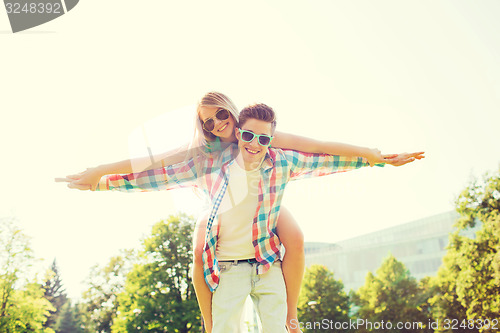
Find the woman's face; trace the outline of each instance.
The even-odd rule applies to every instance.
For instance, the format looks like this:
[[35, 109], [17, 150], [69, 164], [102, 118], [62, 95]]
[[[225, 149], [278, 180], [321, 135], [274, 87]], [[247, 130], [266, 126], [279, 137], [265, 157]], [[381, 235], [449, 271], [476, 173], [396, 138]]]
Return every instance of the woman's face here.
[[229, 117], [224, 120], [220, 120], [216, 115], [217, 112], [223, 108], [207, 106], [201, 106], [199, 109], [199, 117], [203, 124], [204, 123], [211, 119], [214, 121], [214, 127], [211, 133], [218, 137], [223, 141], [236, 141], [236, 138], [234, 136], [235, 125], [235, 121], [232, 115], [229, 111]]

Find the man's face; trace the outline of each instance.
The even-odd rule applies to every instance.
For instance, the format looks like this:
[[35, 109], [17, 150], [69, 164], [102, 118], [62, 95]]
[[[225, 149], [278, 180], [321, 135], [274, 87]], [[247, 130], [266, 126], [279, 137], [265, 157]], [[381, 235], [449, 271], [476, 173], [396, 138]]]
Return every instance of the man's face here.
[[[259, 166], [261, 162], [264, 158], [268, 150], [268, 146], [262, 146], [259, 142], [258, 138], [256, 137], [250, 142], [246, 142], [241, 139], [241, 135], [238, 129], [236, 129], [235, 133], [238, 140], [238, 145], [240, 152], [242, 158], [244, 163], [247, 170], [253, 169]], [[249, 131], [257, 135], [262, 134], [272, 136], [272, 124], [261, 120], [253, 119], [248, 119], [241, 128], [243, 130]]]

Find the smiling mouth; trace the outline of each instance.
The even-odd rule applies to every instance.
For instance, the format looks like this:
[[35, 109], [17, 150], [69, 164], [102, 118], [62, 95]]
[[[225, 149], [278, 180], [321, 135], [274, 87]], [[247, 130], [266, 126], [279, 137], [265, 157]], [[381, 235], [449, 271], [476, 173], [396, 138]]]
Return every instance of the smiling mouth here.
[[221, 132], [226, 129], [229, 124], [230, 123], [227, 123], [221, 127], [218, 131], [219, 132]]
[[253, 150], [248, 148], [245, 148], [247, 152], [253, 155], [258, 154], [260, 151]]

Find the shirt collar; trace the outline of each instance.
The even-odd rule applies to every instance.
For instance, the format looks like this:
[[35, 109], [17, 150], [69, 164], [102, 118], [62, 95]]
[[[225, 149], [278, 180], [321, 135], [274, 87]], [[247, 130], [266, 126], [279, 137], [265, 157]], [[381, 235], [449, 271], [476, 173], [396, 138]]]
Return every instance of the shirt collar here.
[[266, 171], [274, 167], [275, 165], [276, 153], [274, 150], [274, 149], [269, 148], [267, 153], [262, 164], [262, 168]]

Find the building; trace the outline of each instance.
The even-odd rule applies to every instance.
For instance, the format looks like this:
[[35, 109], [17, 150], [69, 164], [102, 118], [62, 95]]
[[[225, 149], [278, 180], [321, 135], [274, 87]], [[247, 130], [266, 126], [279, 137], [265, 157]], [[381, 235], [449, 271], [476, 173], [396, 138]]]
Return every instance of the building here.
[[[406, 266], [412, 276], [418, 279], [428, 276], [434, 276], [441, 265], [448, 243], [448, 238], [459, 215], [454, 211], [450, 211], [357, 237], [333, 244], [323, 243], [306, 243], [306, 267], [315, 264], [322, 264], [335, 273], [335, 279], [341, 279], [347, 292], [351, 289], [356, 290], [365, 283], [365, 278], [368, 272], [375, 273], [382, 263], [383, 259], [391, 254]], [[475, 232], [480, 226], [466, 231], [467, 236], [474, 238]]]

